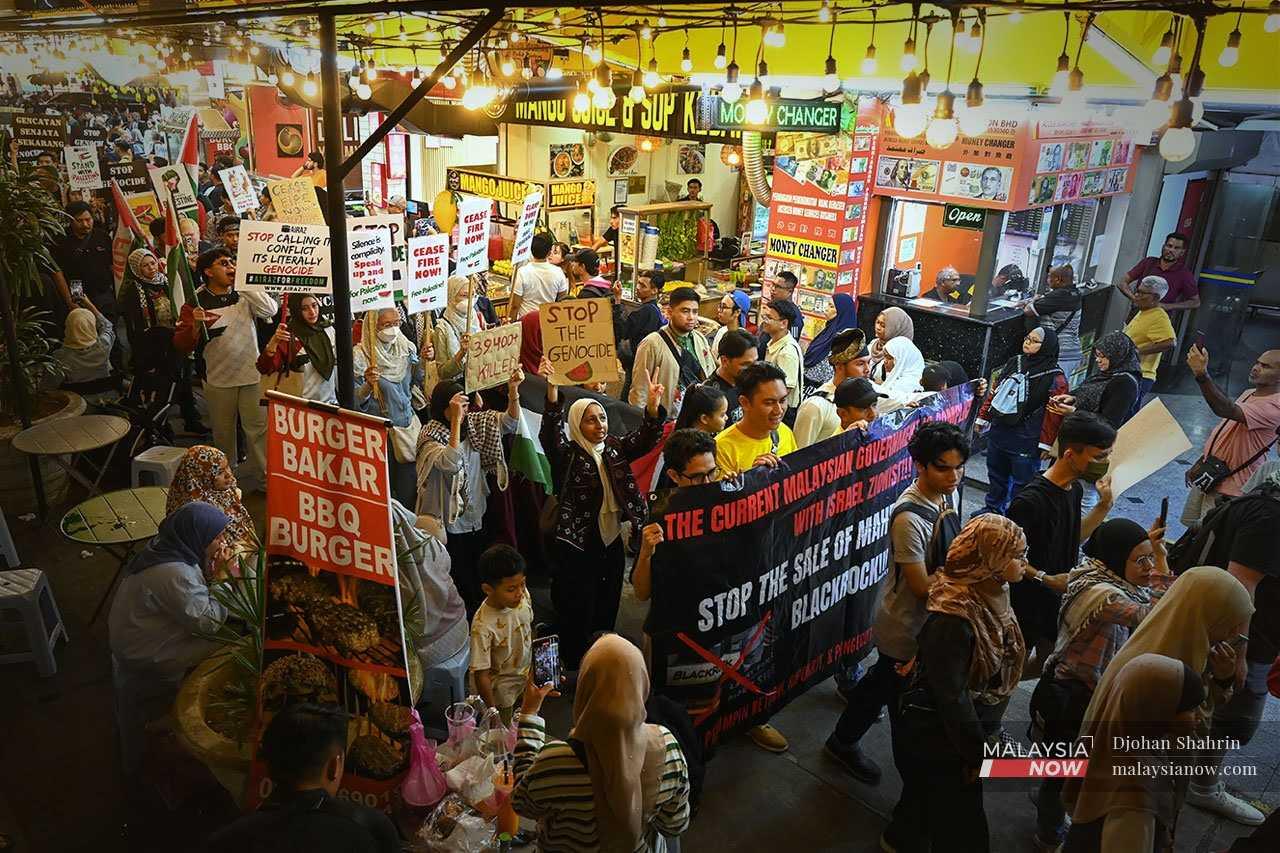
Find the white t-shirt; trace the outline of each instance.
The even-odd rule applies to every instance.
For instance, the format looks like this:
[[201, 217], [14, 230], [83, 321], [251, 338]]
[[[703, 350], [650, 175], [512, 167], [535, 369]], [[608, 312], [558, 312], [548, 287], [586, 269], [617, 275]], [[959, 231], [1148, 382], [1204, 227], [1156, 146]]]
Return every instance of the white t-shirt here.
[[472, 688], [474, 691], [474, 672], [487, 670], [491, 671], [494, 697], [498, 707], [502, 709], [514, 707], [520, 698], [530, 669], [533, 613], [527, 588], [519, 606], [508, 609], [496, 609], [484, 601], [474, 615], [471, 627], [471, 655], [469, 669], [472, 676]]
[[567, 278], [560, 268], [548, 262], [535, 260], [524, 264], [516, 271], [512, 287], [514, 293], [522, 297], [519, 316], [522, 317], [537, 309], [542, 304], [554, 302], [560, 294], [567, 293], [569, 288]]

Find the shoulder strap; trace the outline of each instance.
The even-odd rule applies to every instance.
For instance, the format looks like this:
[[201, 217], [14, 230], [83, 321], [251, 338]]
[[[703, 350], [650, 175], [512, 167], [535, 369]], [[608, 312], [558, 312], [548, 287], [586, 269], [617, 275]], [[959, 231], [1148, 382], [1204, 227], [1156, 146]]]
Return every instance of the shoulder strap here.
[[1233, 469], [1226, 477], [1231, 477], [1252, 465], [1269, 451], [1275, 444], [1277, 440], [1280, 440], [1280, 429], [1277, 429], [1276, 437], [1252, 456], [1245, 462]]
[[[895, 506], [890, 515], [889, 524], [890, 532], [895, 519], [902, 513], [912, 513], [933, 526], [929, 543], [931, 549], [933, 541], [937, 534], [943, 513], [933, 508], [911, 501], [906, 501]], [[901, 567], [897, 560], [894, 560], [894, 575], [893, 588], [896, 589], [901, 577]], [[928, 568], [927, 562], [930, 555], [926, 554], [926, 568]]]
[[771, 448], [771, 453], [776, 454], [780, 445], [780, 436], [778, 430], [770, 430]]
[[1055, 328], [1055, 333], [1060, 334], [1071, 322], [1079, 311], [1078, 305], [1061, 324]]

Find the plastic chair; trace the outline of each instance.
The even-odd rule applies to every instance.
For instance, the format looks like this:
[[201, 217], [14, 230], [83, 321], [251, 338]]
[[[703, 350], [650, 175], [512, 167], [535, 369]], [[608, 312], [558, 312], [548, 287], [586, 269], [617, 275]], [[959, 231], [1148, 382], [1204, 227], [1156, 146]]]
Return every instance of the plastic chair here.
[[144, 450], [133, 458], [131, 465], [131, 480], [133, 489], [143, 486], [157, 486], [168, 487], [187, 452], [186, 448], [157, 445]]
[[417, 707], [427, 735], [443, 742], [449, 736], [444, 716], [445, 709], [454, 703], [462, 700], [467, 696], [466, 681], [470, 656], [470, 646], [468, 642], [451, 657], [425, 670], [423, 691]]
[[58, 668], [52, 651], [59, 635], [69, 643], [69, 637], [45, 575], [39, 569], [22, 569], [0, 572], [0, 612], [16, 611], [24, 621], [29, 647], [27, 651], [0, 655], [0, 663], [34, 661], [40, 674], [45, 677], [52, 677]]
[[21, 565], [17, 550], [7, 525], [7, 521], [2, 511], [0, 511], [0, 559], [4, 560], [7, 568], [13, 569]]

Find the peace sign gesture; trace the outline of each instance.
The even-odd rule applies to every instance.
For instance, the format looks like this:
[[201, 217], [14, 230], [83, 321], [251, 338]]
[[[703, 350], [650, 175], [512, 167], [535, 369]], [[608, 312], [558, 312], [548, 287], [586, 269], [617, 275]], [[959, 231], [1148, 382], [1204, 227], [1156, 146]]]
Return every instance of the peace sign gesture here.
[[650, 417], [656, 417], [658, 413], [661, 400], [665, 391], [664, 385], [659, 381], [654, 380], [649, 370], [645, 369], [644, 374], [647, 385], [647, 403], [646, 410]]

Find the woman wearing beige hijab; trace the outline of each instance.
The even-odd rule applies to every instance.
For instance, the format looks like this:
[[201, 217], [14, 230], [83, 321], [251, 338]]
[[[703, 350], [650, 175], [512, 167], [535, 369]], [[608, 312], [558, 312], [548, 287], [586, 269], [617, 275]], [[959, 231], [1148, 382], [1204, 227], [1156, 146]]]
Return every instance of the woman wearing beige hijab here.
[[[538, 850], [542, 853], [638, 853], [665, 849], [659, 836], [676, 837], [685, 831], [689, 821], [689, 777], [684, 755], [674, 735], [666, 727], [644, 723], [649, 682], [642, 654], [633, 644], [616, 634], [606, 634], [594, 643], [583, 658], [573, 708], [574, 725], [567, 741], [546, 741], [544, 721], [539, 714], [543, 698], [553, 694], [552, 685], [527, 685], [519, 719], [519, 737], [515, 751], [516, 784], [512, 801], [516, 813], [538, 821]], [[589, 788], [590, 800], [581, 794]]]
[[888, 371], [884, 362], [887, 354], [886, 348], [889, 342], [898, 337], [904, 337], [911, 341], [914, 336], [914, 325], [910, 316], [901, 308], [891, 305], [877, 315], [874, 327], [875, 335], [869, 345], [871, 359], [870, 363], [871, 369], [870, 377], [873, 382], [881, 383], [885, 381]]
[[[1179, 800], [1177, 775], [1154, 772], [1152, 765], [1168, 766], [1193, 756], [1177, 750], [1159, 748], [1159, 744], [1173, 744], [1179, 735], [1189, 735], [1196, 727], [1196, 710], [1205, 697], [1199, 672], [1178, 659], [1145, 652], [1132, 658], [1115, 672], [1096, 714], [1081, 734], [1092, 738], [1086, 778], [1068, 780], [1062, 796], [1074, 816], [1062, 853], [1161, 853], [1172, 848]], [[1124, 749], [1125, 738], [1146, 738], [1153, 748]]]

